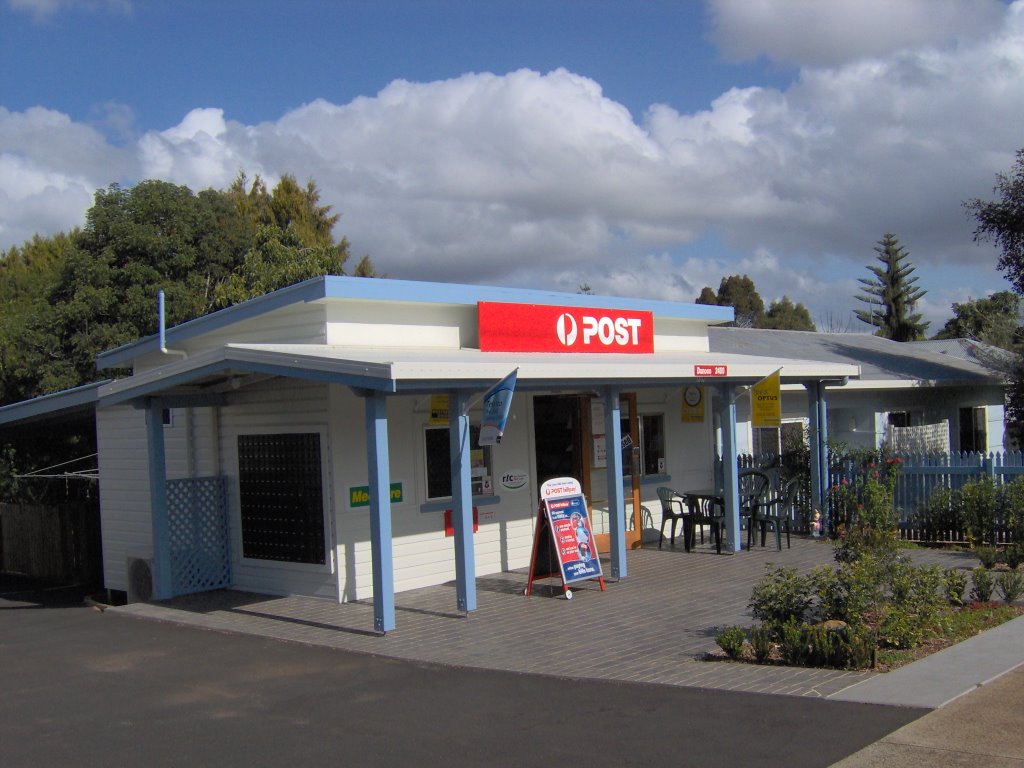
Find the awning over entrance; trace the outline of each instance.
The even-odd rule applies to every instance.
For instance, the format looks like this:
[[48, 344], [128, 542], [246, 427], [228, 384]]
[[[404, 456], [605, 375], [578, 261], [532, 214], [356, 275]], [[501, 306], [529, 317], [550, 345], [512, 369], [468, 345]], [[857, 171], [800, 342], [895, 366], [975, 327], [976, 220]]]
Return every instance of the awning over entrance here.
[[486, 387], [518, 367], [519, 386], [539, 388], [608, 385], [636, 388], [698, 382], [708, 385], [729, 382], [735, 385], [750, 384], [781, 368], [783, 381], [800, 382], [858, 376], [859, 367], [845, 364], [699, 352], [658, 352], [642, 356], [627, 354], [485, 353], [478, 350], [388, 349], [302, 344], [228, 344], [218, 348], [105, 384], [99, 389], [100, 407], [147, 396], [194, 393], [235, 373], [255, 373], [325, 381], [386, 393], [415, 393]]

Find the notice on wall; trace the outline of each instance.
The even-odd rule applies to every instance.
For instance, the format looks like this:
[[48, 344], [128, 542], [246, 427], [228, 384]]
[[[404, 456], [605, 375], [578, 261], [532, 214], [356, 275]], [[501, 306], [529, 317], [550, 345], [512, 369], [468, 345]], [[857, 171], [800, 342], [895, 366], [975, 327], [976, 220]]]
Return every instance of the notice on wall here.
[[607, 467], [607, 446], [606, 435], [593, 435], [592, 467], [600, 469]]
[[429, 424], [434, 425], [449, 425], [449, 396], [445, 394], [436, 394], [430, 396], [430, 415]]
[[681, 421], [685, 423], [703, 423], [705, 419], [705, 400], [704, 387], [693, 385], [684, 388], [682, 394]]

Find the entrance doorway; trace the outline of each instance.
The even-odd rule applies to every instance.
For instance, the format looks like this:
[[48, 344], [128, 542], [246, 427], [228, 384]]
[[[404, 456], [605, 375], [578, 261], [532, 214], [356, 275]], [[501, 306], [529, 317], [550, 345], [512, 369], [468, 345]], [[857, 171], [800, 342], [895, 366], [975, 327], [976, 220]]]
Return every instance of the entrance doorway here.
[[579, 480], [590, 507], [589, 511], [598, 551], [606, 553], [610, 550], [610, 524], [607, 500], [607, 450], [622, 450], [627, 519], [625, 523], [627, 548], [638, 548], [642, 545], [643, 519], [641, 512], [638, 428], [635, 394], [629, 393], [620, 397], [622, 413], [621, 429], [623, 446], [610, 446], [605, 439], [603, 416], [594, 415], [599, 400], [588, 395], [537, 395], [533, 401], [537, 487], [547, 480], [556, 477], [572, 477]]
[[565, 396], [536, 396], [533, 401], [536, 462], [536, 474], [538, 487], [551, 478], [560, 477], [574, 477], [581, 482], [585, 494], [589, 497], [588, 483], [583, 471], [581, 415], [581, 397], [573, 395]]

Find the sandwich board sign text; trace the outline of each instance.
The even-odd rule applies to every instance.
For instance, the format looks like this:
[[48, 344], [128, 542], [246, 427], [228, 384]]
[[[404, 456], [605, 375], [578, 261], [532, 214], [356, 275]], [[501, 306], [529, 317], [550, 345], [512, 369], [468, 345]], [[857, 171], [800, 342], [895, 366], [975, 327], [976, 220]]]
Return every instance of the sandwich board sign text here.
[[556, 478], [543, 483], [540, 493], [541, 499], [526, 594], [530, 595], [534, 579], [560, 575], [566, 597], [571, 599], [572, 595], [569, 585], [575, 582], [596, 578], [604, 591], [603, 574], [591, 527], [586, 500], [578, 481], [573, 478]]

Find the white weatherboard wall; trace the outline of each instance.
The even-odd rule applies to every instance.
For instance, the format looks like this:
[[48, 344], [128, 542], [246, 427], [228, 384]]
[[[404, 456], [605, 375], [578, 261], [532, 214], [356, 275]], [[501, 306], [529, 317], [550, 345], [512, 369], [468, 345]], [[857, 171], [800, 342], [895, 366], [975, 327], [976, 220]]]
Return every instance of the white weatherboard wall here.
[[150, 494], [148, 478], [148, 456], [145, 411], [125, 406], [97, 410], [97, 431], [100, 483], [101, 525], [104, 577], [104, 583], [108, 589], [127, 590], [125, 559], [129, 551], [152, 547], [152, 532], [150, 512]]
[[[452, 581], [455, 577], [454, 537], [444, 536], [444, 509], [420, 510], [426, 500], [425, 432], [429, 419], [429, 395], [388, 397], [387, 403], [391, 481], [403, 484], [403, 502], [391, 504], [395, 588], [397, 592]], [[339, 590], [342, 601], [372, 597], [372, 561], [370, 547], [369, 507], [350, 505], [349, 489], [368, 485], [364, 432], [365, 404], [345, 387], [331, 388], [332, 443], [335, 447], [334, 475], [338, 480], [336, 492], [336, 520]], [[511, 470], [531, 470], [527, 447], [531, 438], [524, 397], [516, 396], [503, 443], [491, 449], [495, 492], [501, 502], [478, 507], [479, 531], [473, 536], [477, 576], [528, 566], [532, 539], [532, 493], [529, 486], [517, 491], [503, 491], [496, 482], [501, 473]], [[472, 423], [479, 422], [479, 410], [470, 413]]]

